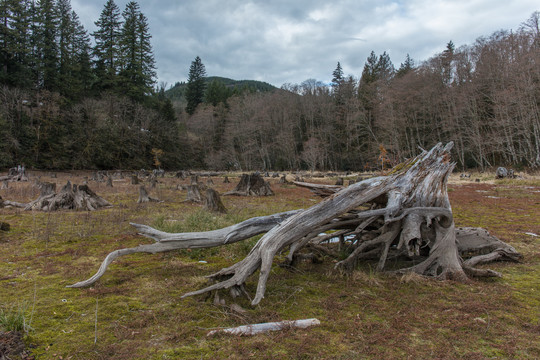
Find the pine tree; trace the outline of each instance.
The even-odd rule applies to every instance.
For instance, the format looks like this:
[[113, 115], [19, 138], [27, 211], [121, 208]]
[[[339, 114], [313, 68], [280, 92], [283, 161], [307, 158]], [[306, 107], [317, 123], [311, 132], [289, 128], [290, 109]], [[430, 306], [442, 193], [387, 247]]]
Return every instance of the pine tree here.
[[94, 81], [94, 76], [92, 66], [90, 38], [87, 31], [81, 23], [74, 11], [72, 16], [75, 28], [73, 46], [73, 74], [75, 88], [74, 90], [76, 94], [84, 95], [90, 90]]
[[413, 70], [415, 65], [409, 54], [407, 54], [406, 57], [405, 61], [402, 63], [401, 64], [399, 69], [398, 70], [397, 69], [396, 76], [400, 77], [403, 76]]
[[395, 70], [394, 66], [391, 61], [389, 56], [385, 51], [380, 55], [376, 65], [376, 71], [375, 76], [376, 80], [381, 80], [387, 82], [394, 76]]
[[127, 4], [122, 16], [124, 20], [120, 40], [120, 45], [121, 55], [120, 59], [121, 69], [120, 75], [123, 89], [127, 94], [131, 98], [139, 101], [152, 92], [155, 74], [155, 64], [150, 41], [151, 37], [149, 33], [147, 19], [139, 10], [139, 6], [136, 2], [132, 1]]
[[120, 18], [120, 10], [113, 0], [108, 0], [103, 9], [98, 20], [94, 24], [99, 28], [92, 34], [95, 40], [94, 55], [96, 59], [96, 77], [101, 81], [97, 84], [98, 90], [113, 89], [116, 85], [117, 79], [117, 75], [119, 71], [119, 66], [117, 62], [120, 51], [119, 47], [120, 31], [122, 24]]
[[58, 76], [59, 65], [58, 62], [58, 45], [56, 41], [58, 30], [58, 18], [55, 5], [53, 0], [41, 0], [38, 6], [36, 34], [33, 35], [36, 39], [37, 68], [38, 78], [38, 85], [43, 88], [49, 90], [56, 90], [59, 81]]
[[31, 80], [29, 64], [30, 44], [30, 5], [27, 0], [5, 0], [0, 2], [0, 83], [22, 87], [29, 87], [31, 84]]
[[189, 72], [187, 85], [185, 95], [187, 102], [186, 108], [186, 112], [191, 115], [194, 113], [198, 104], [202, 103], [204, 97], [206, 85], [205, 82], [206, 72], [205, 67], [201, 60], [199, 56], [197, 56], [194, 61], [192, 61]]
[[340, 64], [340, 62], [338, 62], [336, 68], [333, 72], [332, 74], [333, 76], [332, 81], [332, 85], [335, 86], [340, 84], [343, 80], [343, 76], [344, 76], [342, 68]]
[[441, 73], [442, 79], [444, 84], [449, 85], [452, 81], [452, 63], [454, 55], [455, 47], [454, 43], [450, 40], [447, 44], [446, 48], [443, 52], [441, 58]]

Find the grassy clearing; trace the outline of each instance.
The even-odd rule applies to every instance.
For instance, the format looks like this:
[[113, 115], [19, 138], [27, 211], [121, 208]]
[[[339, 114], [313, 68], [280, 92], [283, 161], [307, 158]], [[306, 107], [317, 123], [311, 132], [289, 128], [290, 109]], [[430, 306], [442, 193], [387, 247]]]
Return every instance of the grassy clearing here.
[[[43, 213], [0, 209], [0, 221], [11, 223], [11, 231], [0, 234], [0, 308], [7, 314], [16, 314], [21, 308], [26, 322], [33, 318], [25, 340], [37, 347], [32, 351], [42, 359], [273, 359], [277, 358], [322, 359], [439, 358], [449, 359], [540, 358], [540, 237], [526, 234], [540, 234], [540, 184], [534, 179], [513, 182], [491, 181], [478, 183], [456, 180], [449, 187], [457, 226], [481, 226], [514, 246], [526, 256], [522, 264], [497, 263], [489, 266], [504, 274], [504, 278], [470, 283], [436, 282], [413, 276], [395, 278], [372, 272], [370, 264], [365, 264], [349, 278], [332, 273], [333, 261], [327, 258], [322, 264], [301, 263], [297, 269], [286, 270], [276, 266], [270, 278], [265, 298], [259, 306], [252, 308], [246, 298], [236, 301], [246, 312], [236, 312], [230, 306], [232, 300], [226, 296], [227, 306], [217, 306], [201, 297], [180, 299], [181, 294], [206, 285], [205, 275], [236, 262], [246, 255], [256, 239], [219, 248], [155, 254], [139, 254], [118, 258], [95, 286], [85, 289], [69, 289], [64, 286], [89, 277], [95, 272], [106, 254], [115, 249], [134, 246], [151, 241], [136, 235], [129, 222], [149, 224], [166, 231], [204, 231], [230, 225], [251, 217], [310, 206], [319, 201], [305, 189], [271, 183], [276, 196], [264, 198], [227, 197], [222, 199], [229, 212], [224, 215], [209, 214], [196, 205], [182, 202], [186, 193], [175, 189], [180, 180], [165, 177], [150, 194], [166, 202], [137, 205], [138, 188], [127, 179], [114, 181], [113, 189], [91, 181], [90, 188], [114, 204], [114, 208], [93, 212], [69, 212]], [[205, 336], [210, 329], [260, 322], [307, 318], [318, 317], [322, 326], [301, 330], [289, 330], [251, 337]], [[0, 191], [2, 198], [19, 201], [29, 201], [38, 195], [29, 182]], [[42, 180], [56, 181], [59, 187], [68, 179], [77, 184], [85, 174], [61, 174], [55, 179], [43, 175]], [[213, 178], [217, 190], [222, 192], [233, 189], [238, 178], [231, 178], [231, 184], [223, 184], [220, 178]], [[246, 287], [253, 293], [256, 285], [254, 278]]]

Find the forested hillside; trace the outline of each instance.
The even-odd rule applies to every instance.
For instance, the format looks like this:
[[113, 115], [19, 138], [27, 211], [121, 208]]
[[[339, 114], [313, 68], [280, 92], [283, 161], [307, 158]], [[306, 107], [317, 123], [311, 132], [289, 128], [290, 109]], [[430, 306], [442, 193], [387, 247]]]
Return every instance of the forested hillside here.
[[[419, 64], [408, 58], [396, 69], [387, 53], [368, 55], [362, 74], [347, 75], [341, 64], [327, 71], [334, 76], [330, 85], [314, 79], [276, 89], [265, 83], [204, 76], [203, 94], [187, 112], [184, 95], [189, 83], [178, 83], [169, 89], [156, 87], [155, 61], [151, 44], [150, 25], [136, 2], [129, 2], [122, 12], [112, 0], [108, 0], [95, 24], [98, 29], [89, 35], [68, 0], [6, 0], [1, 3], [0, 44], [0, 168], [20, 164], [39, 169], [120, 168], [147, 168], [158, 166], [170, 169], [201, 167], [219, 169], [266, 170], [305, 169], [358, 170], [387, 167], [417, 153], [418, 147], [427, 148], [440, 141], [454, 141], [458, 166], [483, 168], [493, 166], [540, 167], [540, 49], [539, 12], [535, 13], [516, 30], [498, 32], [457, 48], [450, 41], [445, 51]], [[190, 69], [184, 69], [177, 77], [183, 77]]]
[[196, 136], [199, 151], [208, 166], [217, 168], [252, 169], [312, 169], [357, 170], [386, 167], [411, 157], [419, 148], [428, 148], [438, 142], [455, 141], [455, 157], [460, 168], [483, 168], [502, 165], [531, 168], [540, 166], [540, 50], [539, 13], [535, 12], [517, 31], [500, 31], [458, 48], [450, 41], [446, 50], [419, 64], [408, 58], [396, 69], [386, 52], [377, 56], [373, 51], [367, 59], [361, 77], [345, 76], [339, 62], [334, 72], [333, 83], [330, 87], [314, 79], [307, 80], [300, 84], [285, 84], [280, 91], [233, 98], [225, 106], [203, 107], [193, 116], [185, 120], [188, 131]]
[[[253, 80], [235, 80], [227, 78], [215, 76], [207, 76], [205, 79], [206, 86], [210, 87], [214, 86], [220, 90], [224, 89], [226, 93], [226, 97], [230, 97], [236, 95], [240, 95], [244, 93], [265, 92], [269, 92], [277, 89], [272, 85], [264, 82]], [[165, 91], [165, 96], [173, 101], [184, 102], [184, 93], [187, 86], [187, 82], [177, 82], [170, 88]]]

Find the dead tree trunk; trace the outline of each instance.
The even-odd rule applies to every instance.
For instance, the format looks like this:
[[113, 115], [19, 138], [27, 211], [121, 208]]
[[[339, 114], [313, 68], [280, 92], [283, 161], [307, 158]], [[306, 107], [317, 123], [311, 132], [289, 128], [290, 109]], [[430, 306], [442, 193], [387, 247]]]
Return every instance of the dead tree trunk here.
[[264, 179], [257, 173], [250, 174], [252, 175], [243, 174], [240, 180], [235, 189], [224, 194], [225, 195], [253, 196], [270, 196], [274, 194], [268, 182], [264, 181]]
[[204, 207], [205, 209], [210, 211], [222, 213], [226, 213], [227, 211], [225, 207], [222, 202], [218, 192], [211, 188], [208, 188], [206, 191], [205, 203]]
[[[288, 260], [292, 261], [294, 254], [306, 246], [322, 248], [331, 237], [342, 236], [352, 250], [348, 257], [335, 265], [336, 269], [351, 271], [358, 260], [375, 257], [378, 261], [376, 269], [382, 272], [386, 267], [386, 259], [399, 256], [415, 260], [416, 265], [399, 269], [392, 269], [394, 273], [412, 272], [441, 279], [467, 280], [469, 276], [501, 276], [493, 271], [473, 268], [476, 264], [497, 259], [516, 260], [521, 256], [511, 247], [478, 230], [470, 231], [455, 230], [446, 184], [455, 163], [450, 162], [450, 150], [453, 144], [444, 145], [440, 144], [398, 168], [391, 175], [372, 178], [353, 184], [306, 210], [290, 214], [268, 229], [266, 234], [260, 239], [244, 259], [208, 277], [218, 281], [203, 289], [187, 293], [183, 297], [201, 294], [222, 289], [230, 289], [233, 296], [245, 293], [244, 284], [250, 276], [259, 270], [259, 279], [253, 305], [258, 304], [263, 298], [274, 258], [282, 250], [289, 248]], [[118, 250], [108, 255], [97, 274], [89, 280], [75, 284], [76, 287], [89, 285], [101, 276], [110, 262], [118, 256], [138, 252], [158, 252], [184, 247], [214, 247], [225, 232], [225, 243], [246, 239], [229, 228], [205, 233], [206, 240], [201, 241], [199, 233], [167, 234], [148, 227], [137, 225], [141, 234], [154, 238], [158, 243], [151, 245], [143, 245], [136, 248]], [[465, 261], [459, 256], [476, 250], [489, 253], [475, 256]], [[331, 235], [320, 235], [329, 231], [336, 231]]]

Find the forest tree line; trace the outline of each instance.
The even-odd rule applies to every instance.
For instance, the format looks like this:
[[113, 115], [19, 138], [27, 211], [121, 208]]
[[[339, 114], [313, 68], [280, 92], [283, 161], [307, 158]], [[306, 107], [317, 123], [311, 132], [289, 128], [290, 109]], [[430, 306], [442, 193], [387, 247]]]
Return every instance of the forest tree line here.
[[159, 166], [169, 169], [204, 168], [231, 170], [287, 170], [291, 169], [358, 170], [387, 167], [412, 156], [440, 141], [455, 141], [455, 158], [463, 168], [508, 165], [533, 168], [540, 165], [540, 50], [539, 13], [535, 12], [517, 31], [501, 31], [456, 49], [450, 41], [445, 51], [419, 64], [408, 58], [396, 69], [386, 52], [379, 55], [372, 52], [366, 61], [363, 72], [357, 76], [345, 75], [340, 63], [335, 67], [331, 86], [311, 78], [300, 84], [284, 84], [281, 89], [269, 92], [232, 92], [216, 79], [206, 86], [203, 98], [187, 112], [185, 101], [170, 100], [164, 87], [155, 87], [155, 66], [148, 21], [135, 1], [128, 2], [122, 13], [113, 0], [107, 0], [96, 24], [97, 30], [90, 34], [84, 29], [68, 0], [6, 0], [1, 3], [0, 46], [0, 168], [19, 164], [44, 169], [79, 169], [148, 168]]
[[515, 31], [500, 31], [457, 49], [450, 40], [444, 51], [419, 64], [408, 58], [396, 69], [386, 52], [377, 56], [374, 52], [370, 54], [359, 78], [345, 75], [340, 63], [335, 67], [331, 87], [312, 78], [299, 84], [285, 84], [280, 91], [232, 98], [217, 106], [200, 106], [194, 115], [183, 120], [192, 138], [192, 145], [207, 166], [216, 169], [264, 169], [359, 170], [389, 167], [417, 154], [420, 148], [428, 149], [438, 142], [455, 141], [454, 156], [460, 169], [493, 167], [503, 165], [519, 169], [540, 167], [540, 12], [536, 12]]

